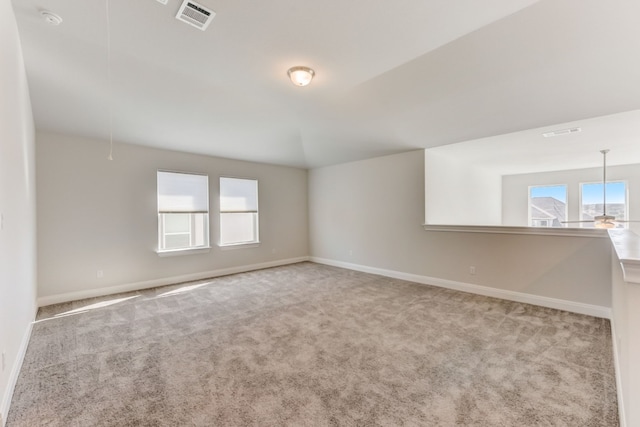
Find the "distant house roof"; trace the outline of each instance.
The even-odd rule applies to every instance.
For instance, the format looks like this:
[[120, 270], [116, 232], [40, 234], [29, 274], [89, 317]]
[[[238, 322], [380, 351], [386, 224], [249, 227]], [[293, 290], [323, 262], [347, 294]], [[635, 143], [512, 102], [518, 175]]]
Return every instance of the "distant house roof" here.
[[554, 219], [557, 217], [537, 207], [532, 205], [531, 208], [531, 218], [535, 220], [544, 219]]
[[531, 200], [531, 218], [534, 220], [556, 220], [560, 222], [565, 220], [566, 210], [566, 203], [563, 202], [553, 197], [533, 197]]

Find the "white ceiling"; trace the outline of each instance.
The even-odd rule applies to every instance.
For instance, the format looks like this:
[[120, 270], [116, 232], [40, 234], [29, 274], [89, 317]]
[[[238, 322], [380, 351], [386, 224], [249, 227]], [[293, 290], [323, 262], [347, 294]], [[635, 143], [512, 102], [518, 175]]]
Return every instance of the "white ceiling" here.
[[[379, 0], [327, 0], [320, 2], [294, 1], [200, 0], [218, 14], [204, 33], [175, 19], [181, 0], [170, 0], [166, 6], [154, 0], [109, 0], [111, 40], [111, 91], [107, 80], [107, 0], [13, 0], [23, 47], [36, 125], [41, 130], [109, 139], [109, 98], [113, 106], [113, 134], [117, 141], [211, 155], [303, 167], [315, 167], [414, 149], [468, 141], [566, 122], [640, 109], [640, 1], [624, 0], [404, 0], [391, 3]], [[293, 65], [308, 65], [318, 73], [310, 86], [301, 89], [287, 81], [286, 70]], [[57, 27], [46, 24], [38, 14], [44, 8], [59, 14], [65, 21]]]
[[[432, 148], [428, 149], [429, 153], [454, 159], [459, 163], [490, 170], [498, 175], [507, 175], [577, 169], [602, 166], [603, 158], [600, 151], [608, 148], [607, 165], [640, 164], [640, 110], [632, 111], [538, 128]], [[569, 129], [580, 128], [580, 132], [544, 138], [543, 133]]]

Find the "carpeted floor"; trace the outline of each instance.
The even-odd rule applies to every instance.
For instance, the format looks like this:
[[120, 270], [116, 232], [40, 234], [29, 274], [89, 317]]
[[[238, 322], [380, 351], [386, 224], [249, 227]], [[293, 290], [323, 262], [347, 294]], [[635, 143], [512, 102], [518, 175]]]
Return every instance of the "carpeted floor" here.
[[40, 309], [10, 409], [7, 426], [463, 426], [618, 426], [618, 421], [610, 326], [607, 320], [448, 290], [311, 263], [303, 263], [209, 280], [46, 307]]

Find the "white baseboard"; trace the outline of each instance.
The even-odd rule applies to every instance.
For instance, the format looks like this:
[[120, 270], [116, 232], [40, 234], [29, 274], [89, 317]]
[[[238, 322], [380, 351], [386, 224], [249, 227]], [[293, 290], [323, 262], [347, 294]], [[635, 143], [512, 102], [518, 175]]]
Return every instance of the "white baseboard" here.
[[619, 419], [619, 427], [627, 427], [625, 408], [623, 394], [622, 390], [623, 390], [620, 366], [620, 350], [618, 346], [618, 341], [615, 324], [615, 319], [613, 316], [610, 321], [611, 327], [611, 332], [613, 347], [613, 355], [615, 372]]
[[133, 283], [114, 286], [59, 294], [37, 298], [38, 307], [89, 298], [139, 290], [185, 282], [205, 279], [256, 270], [296, 263], [305, 261], [309, 261], [309, 256], [300, 257], [266, 262], [257, 264], [239, 266], [203, 272], [189, 274]]
[[[4, 427], [6, 423], [11, 402], [13, 394], [26, 353], [28, 346], [33, 326], [33, 322], [30, 322], [20, 344], [16, 358], [16, 360], [12, 367], [9, 377], [7, 386], [2, 396], [2, 400], [0, 403], [0, 426]], [[34, 314], [34, 320], [35, 318], [35, 312]]]
[[316, 257], [311, 257], [310, 261], [314, 262], [378, 275], [430, 285], [502, 299], [562, 310], [602, 318], [611, 319], [611, 308], [558, 299], [512, 291], [467, 283], [390, 270]]

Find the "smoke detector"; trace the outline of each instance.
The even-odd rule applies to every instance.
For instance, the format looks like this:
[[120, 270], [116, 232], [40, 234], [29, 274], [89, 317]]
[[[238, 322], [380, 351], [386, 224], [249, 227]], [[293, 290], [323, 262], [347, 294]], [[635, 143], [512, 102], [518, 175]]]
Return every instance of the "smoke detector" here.
[[210, 23], [215, 16], [215, 12], [212, 10], [191, 0], [184, 0], [176, 16], [177, 19], [203, 31], [207, 28]]
[[41, 11], [40, 10], [40, 14], [47, 23], [51, 25], [57, 26], [61, 24], [62, 22], [62, 18], [58, 15], [52, 12], [45, 10]]

